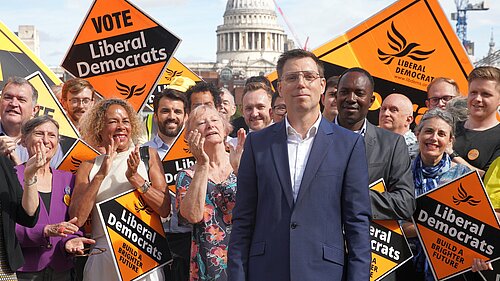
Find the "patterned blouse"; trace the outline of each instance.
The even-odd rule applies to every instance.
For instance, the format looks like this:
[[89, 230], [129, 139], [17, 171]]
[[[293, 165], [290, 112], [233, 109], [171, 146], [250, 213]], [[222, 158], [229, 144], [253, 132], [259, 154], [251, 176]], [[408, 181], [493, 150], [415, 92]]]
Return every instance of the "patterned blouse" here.
[[[227, 252], [232, 225], [232, 211], [235, 205], [236, 193], [236, 183], [237, 179], [235, 174], [231, 172], [227, 179], [220, 184], [216, 184], [210, 180], [208, 181], [204, 215], [202, 221], [193, 225], [190, 268], [190, 280], [214, 280], [223, 281], [227, 280]], [[178, 174], [176, 188], [177, 188], [176, 205], [179, 209], [180, 198], [184, 197], [192, 180], [192, 170], [182, 171]], [[184, 218], [179, 217], [179, 224], [188, 223]]]

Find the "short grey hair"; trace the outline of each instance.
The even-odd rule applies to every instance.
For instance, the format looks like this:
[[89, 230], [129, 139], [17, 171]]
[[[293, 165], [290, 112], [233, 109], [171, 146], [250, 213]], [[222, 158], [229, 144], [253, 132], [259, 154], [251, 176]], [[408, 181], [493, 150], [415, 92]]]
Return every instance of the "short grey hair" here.
[[450, 136], [454, 138], [455, 132], [455, 124], [454, 119], [452, 114], [446, 111], [439, 108], [433, 108], [425, 113], [422, 117], [420, 121], [415, 130], [418, 134], [422, 129], [423, 127], [425, 122], [431, 119], [435, 118], [439, 118], [444, 121], [451, 127]]
[[447, 111], [452, 114], [456, 122], [463, 122], [467, 120], [468, 118], [469, 113], [467, 105], [467, 97], [465, 97], [459, 96], [461, 97], [456, 97], [450, 100], [446, 105], [446, 111]]
[[[42, 115], [37, 117], [36, 117], [29, 120], [25, 123], [23, 125], [21, 128], [21, 132], [22, 138], [25, 138], [31, 134], [35, 128], [41, 125], [49, 122], [53, 123], [56, 127], [58, 131], [59, 131], [59, 125], [57, 121], [51, 117], [47, 115]], [[59, 132], [58, 133], [59, 136]]]
[[9, 84], [13, 84], [18, 86], [29, 85], [32, 90], [32, 97], [33, 105], [36, 105], [37, 103], [38, 96], [38, 92], [34, 86], [27, 80], [26, 79], [21, 77], [13, 76], [14, 77], [10, 77], [7, 82], [2, 89], [2, 92]]

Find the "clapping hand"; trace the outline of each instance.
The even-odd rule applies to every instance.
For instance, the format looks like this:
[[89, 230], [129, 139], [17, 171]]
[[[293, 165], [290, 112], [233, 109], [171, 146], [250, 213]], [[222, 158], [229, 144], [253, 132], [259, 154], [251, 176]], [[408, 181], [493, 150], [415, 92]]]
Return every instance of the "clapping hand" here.
[[29, 159], [26, 163], [26, 167], [24, 172], [24, 176], [25, 180], [33, 178], [38, 170], [45, 165], [47, 161], [45, 153], [45, 148], [41, 140], [35, 144], [35, 150], [36, 154], [29, 158]]
[[246, 133], [244, 129], [240, 128], [237, 132], [237, 143], [236, 148], [229, 144], [230, 153], [229, 157], [230, 159], [230, 163], [232, 167], [235, 174], [237, 174], [238, 171], [241, 158], [244, 149], [244, 145], [246, 138]]
[[113, 160], [117, 153], [116, 151], [118, 145], [112, 137], [110, 143], [110, 144], [106, 146], [104, 157], [104, 159], [98, 173], [104, 176], [108, 174], [112, 164]]
[[84, 237], [77, 237], [67, 241], [65, 244], [65, 248], [66, 252], [77, 255], [83, 255], [84, 253], [85, 245], [88, 244], [95, 244], [95, 240]]
[[141, 161], [139, 149], [139, 147], [140, 146], [136, 145], [134, 151], [131, 152], [127, 161], [127, 166], [126, 175], [127, 179], [129, 179], [133, 177], [137, 172], [138, 167]]
[[198, 165], [201, 165], [208, 164], [209, 160], [209, 158], [204, 149], [204, 145], [205, 139], [197, 129], [191, 131], [187, 137], [187, 142], [189, 146], [189, 148], [196, 160]]
[[70, 220], [66, 222], [62, 222], [55, 224], [50, 224], [45, 226], [44, 229], [44, 236], [46, 237], [57, 236], [61, 237], [65, 237], [69, 234], [73, 234], [78, 231], [79, 228], [74, 224], [78, 221], [77, 220], [76, 216]]
[[0, 153], [8, 157], [17, 165], [17, 164], [21, 164], [18, 156], [15, 150], [17, 146], [18, 140], [19, 139], [12, 138], [8, 136], [0, 136]]

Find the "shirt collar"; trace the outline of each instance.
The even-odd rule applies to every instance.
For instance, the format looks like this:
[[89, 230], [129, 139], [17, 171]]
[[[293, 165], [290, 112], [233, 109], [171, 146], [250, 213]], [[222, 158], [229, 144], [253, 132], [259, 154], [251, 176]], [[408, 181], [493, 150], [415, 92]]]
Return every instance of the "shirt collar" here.
[[[311, 138], [315, 136], [319, 128], [319, 124], [320, 124], [322, 115], [318, 113], [318, 117], [314, 124], [309, 129], [306, 134], [305, 138], [303, 140]], [[286, 128], [287, 136], [296, 135], [300, 136], [300, 135], [290, 124], [288, 120], [288, 116], [286, 116], [285, 119], [285, 124]]]
[[[367, 121], [365, 117], [364, 122], [360, 130], [354, 131], [353, 132], [360, 134], [363, 136], [365, 136], [366, 132], [367, 125]], [[336, 116], [334, 120], [334, 123], [340, 126], [340, 124], [338, 122], [338, 116]]]
[[169, 145], [163, 142], [163, 141], [157, 133], [153, 139], [153, 141], [157, 147], [157, 148], [161, 148], [167, 150], [169, 149]]

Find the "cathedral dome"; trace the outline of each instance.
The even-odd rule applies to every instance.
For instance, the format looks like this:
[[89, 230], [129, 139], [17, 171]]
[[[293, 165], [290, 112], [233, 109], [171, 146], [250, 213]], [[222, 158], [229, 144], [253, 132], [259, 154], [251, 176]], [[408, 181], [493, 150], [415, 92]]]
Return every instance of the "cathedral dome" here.
[[226, 12], [230, 10], [245, 9], [256, 9], [269, 10], [274, 12], [274, 5], [272, 0], [228, 0], [226, 7]]
[[289, 43], [283, 28], [278, 22], [278, 20], [273, 0], [228, 0], [223, 18], [225, 23], [217, 27], [217, 63], [240, 62], [245, 62], [246, 65], [254, 63], [263, 62], [271, 64], [275, 64], [280, 54], [286, 50]]

